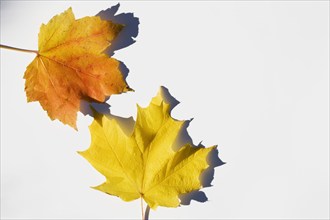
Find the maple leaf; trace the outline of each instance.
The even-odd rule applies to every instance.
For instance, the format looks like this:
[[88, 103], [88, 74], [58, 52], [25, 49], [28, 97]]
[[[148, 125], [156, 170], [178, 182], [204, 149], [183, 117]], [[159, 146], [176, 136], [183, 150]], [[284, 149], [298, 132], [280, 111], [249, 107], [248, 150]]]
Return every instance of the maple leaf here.
[[119, 69], [119, 63], [116, 59], [110, 58], [102, 52], [110, 45], [112, 41], [124, 26], [103, 20], [97, 16], [86, 17], [76, 20], [71, 8], [70, 8], [62, 13], [53, 17], [46, 25], [42, 24], [39, 34], [38, 49], [37, 56], [28, 66], [24, 75], [26, 80], [25, 87], [28, 102], [39, 101], [43, 108], [52, 120], [59, 119], [62, 123], [70, 125], [76, 129], [77, 112], [79, 111], [81, 99], [89, 100], [92, 99], [100, 102], [104, 102], [105, 98], [113, 94], [118, 94], [130, 90], [122, 74]]
[[174, 150], [173, 148], [178, 136], [184, 128], [185, 121], [180, 121], [172, 118], [170, 114], [170, 104], [165, 102], [162, 89], [161, 89], [157, 96], [152, 99], [148, 107], [144, 108], [138, 106], [137, 118], [133, 130], [129, 135], [115, 118], [109, 118], [104, 115], [96, 113], [95, 119], [89, 127], [91, 134], [91, 145], [87, 150], [79, 153], [97, 170], [106, 177], [106, 182], [94, 188], [103, 192], [120, 197], [123, 201], [131, 201], [142, 197], [148, 205], [154, 209], [158, 206], [177, 207], [180, 203], [178, 195], [186, 193], [203, 188], [200, 179], [200, 174], [209, 166], [206, 159], [208, 155], [216, 146], [208, 148], [198, 147], [187, 144], [183, 146], [178, 150]]

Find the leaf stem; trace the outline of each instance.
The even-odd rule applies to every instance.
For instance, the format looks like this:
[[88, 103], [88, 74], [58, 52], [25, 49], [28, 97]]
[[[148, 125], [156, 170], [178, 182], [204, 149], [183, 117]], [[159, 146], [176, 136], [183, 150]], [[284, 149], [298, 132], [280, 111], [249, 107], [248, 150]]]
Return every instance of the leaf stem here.
[[142, 216], [142, 220], [149, 220], [150, 207], [148, 204], [145, 211], [144, 209], [143, 202], [143, 197], [141, 197], [141, 206]]
[[150, 207], [151, 206], [147, 205], [145, 213], [145, 220], [149, 220]]
[[38, 54], [38, 51], [32, 50], [23, 49], [9, 46], [0, 44], [0, 48], [1, 48], [17, 51], [30, 53], [34, 53]]
[[141, 196], [141, 206], [142, 216], [142, 220], [145, 220], [145, 216], [143, 204], [143, 199]]

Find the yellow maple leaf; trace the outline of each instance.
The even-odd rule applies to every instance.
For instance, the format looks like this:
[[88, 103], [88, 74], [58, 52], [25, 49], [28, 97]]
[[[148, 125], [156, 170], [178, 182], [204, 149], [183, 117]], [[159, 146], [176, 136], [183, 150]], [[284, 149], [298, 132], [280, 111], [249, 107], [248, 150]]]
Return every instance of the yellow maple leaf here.
[[87, 150], [79, 153], [97, 170], [106, 177], [106, 182], [94, 188], [108, 194], [114, 195], [119, 197], [125, 201], [131, 201], [142, 197], [150, 207], [154, 209], [158, 206], [177, 207], [180, 203], [178, 195], [186, 193], [202, 188], [200, 180], [200, 174], [209, 166], [206, 159], [208, 155], [216, 146], [208, 148], [196, 147], [189, 144], [183, 146], [178, 150], [174, 150], [173, 147], [178, 136], [184, 127], [185, 121], [179, 121], [172, 118], [170, 114], [170, 104], [166, 103], [161, 90], [156, 97], [154, 97], [148, 107], [144, 108], [138, 107], [137, 117], [133, 132], [127, 134], [115, 118], [109, 118], [104, 115], [96, 114], [95, 119], [89, 127], [91, 134], [91, 145]]
[[81, 98], [88, 100], [92, 99], [100, 102], [104, 102], [106, 97], [113, 94], [117, 94], [128, 91], [129, 89], [122, 74], [119, 69], [119, 63], [116, 59], [110, 58], [103, 52], [124, 26], [103, 20], [97, 16], [86, 17], [76, 20], [71, 8], [62, 13], [53, 17], [45, 26], [44, 24], [40, 27], [38, 46], [39, 49], [35, 58], [27, 68], [24, 77], [26, 79], [25, 88], [28, 102], [39, 101], [44, 110], [46, 110], [49, 116], [52, 120], [57, 119], [64, 123], [76, 128], [76, 124], [77, 112], [79, 111]]

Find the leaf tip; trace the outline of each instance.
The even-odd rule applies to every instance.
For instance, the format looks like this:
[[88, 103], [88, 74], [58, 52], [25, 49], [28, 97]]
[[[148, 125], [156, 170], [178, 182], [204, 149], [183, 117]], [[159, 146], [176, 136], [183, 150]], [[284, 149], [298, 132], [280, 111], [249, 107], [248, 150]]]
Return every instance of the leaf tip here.
[[76, 151], [76, 153], [84, 157], [84, 155], [86, 151]]
[[127, 85], [124, 90], [124, 92], [135, 92], [135, 90], [131, 88]]
[[98, 190], [98, 186], [90, 186], [91, 189]]
[[62, 14], [66, 15], [64, 14], [69, 14], [69, 15], [74, 17], [74, 15], [72, 7], [70, 6], [69, 8], [62, 13]]
[[143, 108], [137, 103], [136, 102], [136, 106], [138, 110]]

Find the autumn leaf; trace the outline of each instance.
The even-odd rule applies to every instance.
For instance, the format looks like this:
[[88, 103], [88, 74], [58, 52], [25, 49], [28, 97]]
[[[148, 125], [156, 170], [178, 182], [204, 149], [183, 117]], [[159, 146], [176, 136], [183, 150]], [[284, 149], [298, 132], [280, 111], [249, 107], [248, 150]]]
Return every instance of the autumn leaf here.
[[109, 58], [103, 51], [108, 48], [112, 41], [124, 26], [103, 20], [97, 16], [86, 17], [76, 20], [71, 8], [62, 13], [53, 17], [46, 25], [42, 24], [39, 34], [38, 50], [37, 55], [27, 68], [24, 77], [26, 79], [25, 88], [28, 102], [39, 101], [43, 108], [52, 120], [57, 119], [64, 123], [76, 128], [77, 111], [79, 111], [81, 99], [88, 100], [92, 99], [100, 102], [104, 102], [105, 98], [113, 94], [119, 94], [130, 90], [122, 74], [119, 69], [119, 61], [113, 58]]
[[158, 206], [177, 207], [180, 203], [178, 195], [202, 188], [200, 180], [200, 174], [209, 166], [206, 159], [208, 155], [216, 146], [208, 148], [197, 147], [187, 144], [183, 146], [178, 150], [174, 150], [173, 148], [178, 136], [184, 128], [185, 121], [180, 121], [171, 117], [170, 112], [170, 104], [165, 102], [162, 89], [161, 89], [157, 96], [153, 98], [148, 107], [144, 108], [138, 106], [137, 118], [133, 131], [128, 135], [118, 121], [114, 118], [109, 118], [98, 113], [89, 128], [91, 133], [91, 145], [87, 150], [79, 153], [97, 170], [106, 177], [106, 182], [94, 188], [103, 192], [120, 197], [123, 201], [131, 201], [142, 197], [148, 205], [154, 209]]

